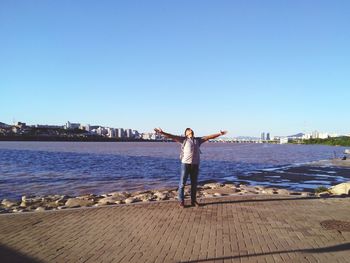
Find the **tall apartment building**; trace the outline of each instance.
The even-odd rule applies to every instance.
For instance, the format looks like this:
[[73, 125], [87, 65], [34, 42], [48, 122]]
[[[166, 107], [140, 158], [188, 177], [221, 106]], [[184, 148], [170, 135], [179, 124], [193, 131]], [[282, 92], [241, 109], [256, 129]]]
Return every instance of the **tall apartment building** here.
[[265, 133], [263, 131], [261, 134], [261, 140], [265, 140], [266, 138], [265, 137]]
[[132, 138], [133, 136], [132, 129], [126, 129], [125, 132], [127, 138]]
[[113, 128], [107, 128], [107, 136], [110, 138], [115, 138], [116, 136], [116, 130]]
[[125, 137], [124, 134], [124, 129], [122, 128], [117, 128], [116, 131], [116, 137], [120, 138], [124, 138]]

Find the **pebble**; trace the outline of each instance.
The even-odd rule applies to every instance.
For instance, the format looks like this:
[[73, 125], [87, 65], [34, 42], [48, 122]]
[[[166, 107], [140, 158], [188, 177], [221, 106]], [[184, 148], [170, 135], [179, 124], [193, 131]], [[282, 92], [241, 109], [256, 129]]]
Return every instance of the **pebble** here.
[[107, 205], [114, 204], [118, 201], [124, 200], [123, 199], [123, 197], [119, 196], [108, 196], [110, 197], [105, 197], [99, 200], [98, 203], [100, 205]]
[[277, 190], [278, 194], [283, 195], [289, 195], [290, 193], [291, 192], [285, 189], [279, 189]]
[[3, 199], [1, 203], [2, 205], [8, 208], [14, 207], [14, 206], [18, 205], [18, 202], [14, 202], [6, 199]]
[[223, 186], [223, 184], [219, 183], [207, 183], [209, 184], [205, 184], [204, 187], [205, 188], [206, 188], [209, 189], [207, 188], [214, 189], [219, 188]]
[[91, 200], [79, 198], [70, 198], [66, 201], [65, 206], [70, 208], [79, 207], [90, 206], [94, 204], [95, 203]]
[[330, 193], [326, 191], [324, 192], [318, 193], [317, 196], [320, 197], [329, 197], [330, 195]]
[[158, 201], [163, 200], [169, 199], [168, 198], [168, 194], [164, 192], [155, 192], [154, 194], [157, 198]]
[[133, 197], [130, 197], [124, 200], [125, 204], [128, 204], [133, 203], [137, 201], [137, 199]]
[[271, 188], [266, 188], [261, 192], [264, 194], [268, 194], [273, 195], [274, 194], [278, 194], [277, 189]]
[[144, 202], [147, 202], [155, 200], [157, 197], [151, 193], [142, 193], [144, 194], [139, 194], [134, 197], [137, 198]]

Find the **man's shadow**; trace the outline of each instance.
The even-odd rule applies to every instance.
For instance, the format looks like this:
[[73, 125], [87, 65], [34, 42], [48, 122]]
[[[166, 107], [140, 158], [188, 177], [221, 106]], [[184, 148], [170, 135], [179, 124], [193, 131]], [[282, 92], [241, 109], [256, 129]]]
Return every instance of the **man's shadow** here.
[[344, 244], [340, 244], [332, 246], [318, 248], [302, 249], [301, 249], [274, 251], [262, 253], [256, 253], [245, 255], [230, 256], [224, 257], [210, 258], [204, 259], [200, 259], [188, 261], [179, 261], [182, 263], [206, 262], [211, 261], [218, 260], [222, 260], [239, 259], [247, 257], [254, 257], [270, 255], [289, 253], [307, 253], [312, 254], [317, 253], [321, 253], [338, 252], [350, 250], [350, 243], [342, 243]]
[[21, 263], [25, 262], [28, 263], [39, 263], [40, 261], [25, 254], [21, 252], [11, 248], [3, 244], [0, 244], [0, 261], [2, 262]]

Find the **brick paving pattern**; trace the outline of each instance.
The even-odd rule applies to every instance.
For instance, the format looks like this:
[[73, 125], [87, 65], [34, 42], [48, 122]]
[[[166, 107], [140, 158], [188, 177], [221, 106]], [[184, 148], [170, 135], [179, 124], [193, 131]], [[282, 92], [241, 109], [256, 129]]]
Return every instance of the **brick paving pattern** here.
[[350, 222], [350, 198], [340, 198], [320, 199], [296, 197], [254, 196], [235, 196], [200, 200], [205, 204], [199, 207], [180, 208], [177, 202], [171, 201], [56, 211], [0, 215], [0, 262], [170, 262], [338, 262], [350, 262], [350, 232], [325, 229], [320, 223], [326, 220], [335, 220]]

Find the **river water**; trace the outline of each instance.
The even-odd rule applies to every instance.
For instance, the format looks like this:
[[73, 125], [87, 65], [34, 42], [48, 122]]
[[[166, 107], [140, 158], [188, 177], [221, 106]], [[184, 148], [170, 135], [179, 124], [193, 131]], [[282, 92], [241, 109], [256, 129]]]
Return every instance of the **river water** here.
[[[160, 142], [0, 142], [0, 198], [17, 198], [23, 195], [35, 195], [58, 194], [78, 195], [88, 193], [100, 194], [116, 191], [130, 191], [165, 188], [176, 188], [178, 184], [180, 168], [179, 153], [181, 144]], [[347, 180], [343, 170], [335, 171], [331, 169], [300, 169], [304, 164], [312, 162], [341, 156], [346, 148], [316, 145], [294, 145], [205, 143], [202, 147], [199, 182], [211, 181], [230, 182], [277, 186], [298, 190], [311, 188], [318, 185], [329, 185]]]

